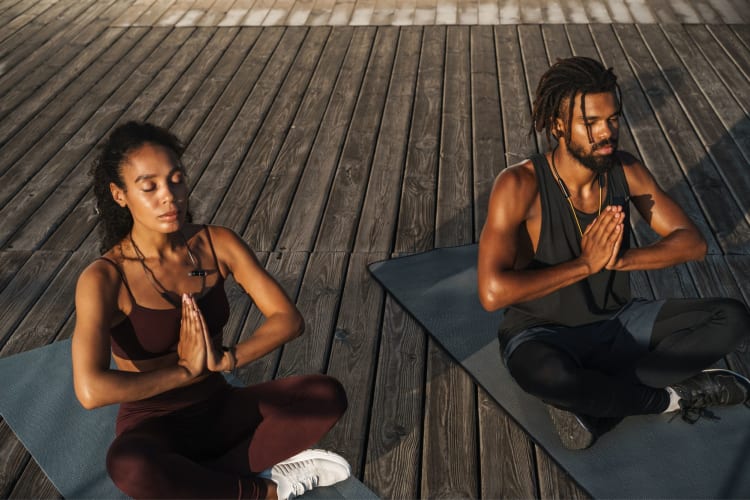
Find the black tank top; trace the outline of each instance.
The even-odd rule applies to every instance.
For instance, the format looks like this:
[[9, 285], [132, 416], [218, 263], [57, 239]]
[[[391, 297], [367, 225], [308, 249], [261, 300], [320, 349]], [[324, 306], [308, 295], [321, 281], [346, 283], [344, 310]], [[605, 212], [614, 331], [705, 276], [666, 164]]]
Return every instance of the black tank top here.
[[[576, 326], [607, 319], [630, 300], [629, 273], [603, 270], [598, 273], [540, 298], [511, 305], [506, 311], [499, 332], [500, 342], [503, 346], [513, 336], [530, 327], [545, 324]], [[533, 164], [541, 199], [542, 216], [540, 234], [536, 252], [527, 269], [541, 269], [572, 260], [580, 255], [580, 234], [569, 205], [554, 178], [545, 156], [536, 154], [530, 158]], [[621, 252], [629, 248], [630, 240], [629, 213], [629, 191], [622, 167], [619, 162], [607, 175], [607, 195], [603, 202], [602, 208], [608, 205], [621, 205], [626, 217]], [[575, 210], [583, 231], [597, 216], [597, 212], [589, 214]]]

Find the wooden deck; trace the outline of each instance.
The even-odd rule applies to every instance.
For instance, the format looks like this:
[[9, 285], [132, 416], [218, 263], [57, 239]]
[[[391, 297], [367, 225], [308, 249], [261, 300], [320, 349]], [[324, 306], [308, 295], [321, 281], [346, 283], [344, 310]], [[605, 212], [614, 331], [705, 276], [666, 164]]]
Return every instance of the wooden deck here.
[[[494, 26], [217, 26], [222, 18], [206, 26], [155, 26], [168, 10], [152, 12], [150, 25], [138, 26], [157, 1], [76, 0], [0, 0], [0, 358], [69, 337], [74, 323], [73, 294], [76, 277], [98, 249], [88, 172], [97, 144], [115, 125], [129, 119], [148, 120], [170, 128], [188, 144], [185, 161], [192, 185], [191, 206], [195, 219], [231, 227], [246, 239], [295, 300], [309, 323], [306, 335], [240, 371], [248, 384], [297, 373], [324, 372], [338, 377], [348, 389], [350, 410], [321, 445], [340, 451], [351, 461], [355, 474], [382, 497], [583, 498], [587, 497], [423, 331], [369, 276], [365, 264], [396, 255], [477, 241], [483, 222], [491, 183], [500, 170], [544, 146], [538, 137], [528, 136], [530, 93], [549, 62], [575, 53], [600, 58], [619, 75], [625, 102], [621, 146], [641, 156], [663, 186], [688, 212], [708, 238], [710, 256], [703, 262], [635, 276], [635, 286], [642, 296], [731, 296], [750, 302], [750, 28], [747, 24], [498, 24]], [[0, 497], [23, 498], [60, 496], [3, 421], [0, 425]], [[250, 336], [260, 317], [236, 286], [228, 287], [233, 312], [225, 332], [228, 341]], [[635, 219], [637, 240], [648, 243], [653, 236]], [[749, 366], [740, 353], [729, 361], [747, 373]], [[739, 0], [704, 4], [743, 6]]]

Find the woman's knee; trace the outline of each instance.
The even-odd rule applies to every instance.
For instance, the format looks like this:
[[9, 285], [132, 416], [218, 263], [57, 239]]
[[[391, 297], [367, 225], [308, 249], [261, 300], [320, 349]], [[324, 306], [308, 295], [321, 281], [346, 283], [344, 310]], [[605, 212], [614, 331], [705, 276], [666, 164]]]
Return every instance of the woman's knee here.
[[158, 483], [159, 466], [155, 458], [154, 450], [145, 443], [138, 439], [131, 439], [122, 436], [114, 441], [108, 451], [106, 459], [106, 469], [113, 482], [121, 491], [134, 498], [141, 498], [158, 496], [159, 490], [155, 488]]

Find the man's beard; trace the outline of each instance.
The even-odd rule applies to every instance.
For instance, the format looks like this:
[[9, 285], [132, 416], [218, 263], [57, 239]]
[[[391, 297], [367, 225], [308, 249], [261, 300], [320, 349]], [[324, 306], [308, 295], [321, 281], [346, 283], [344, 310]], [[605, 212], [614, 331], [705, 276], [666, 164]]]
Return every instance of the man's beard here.
[[[583, 148], [575, 144], [571, 141], [567, 144], [568, 150], [573, 157], [585, 167], [598, 174], [603, 174], [609, 172], [615, 166], [616, 162], [617, 139], [613, 140], [607, 140], [593, 145], [591, 154], [586, 154]], [[611, 145], [613, 148], [613, 153], [608, 155], [595, 155], [594, 152], [598, 149]]]

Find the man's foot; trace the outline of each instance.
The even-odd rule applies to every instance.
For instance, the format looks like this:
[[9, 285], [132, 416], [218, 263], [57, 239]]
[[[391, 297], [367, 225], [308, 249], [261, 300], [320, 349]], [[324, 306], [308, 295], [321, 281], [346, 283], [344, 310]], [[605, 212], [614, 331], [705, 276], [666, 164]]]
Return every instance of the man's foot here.
[[314, 488], [332, 485], [348, 478], [351, 474], [351, 467], [344, 458], [337, 454], [323, 450], [308, 449], [260, 473], [259, 477], [273, 481], [277, 484], [277, 493], [279, 500], [287, 500], [297, 497]]
[[713, 406], [725, 406], [746, 403], [750, 394], [750, 380], [740, 374], [730, 370], [722, 369], [708, 369], [682, 382], [669, 386], [680, 398], [678, 403], [686, 420], [694, 422], [702, 415], [702, 409]]
[[562, 410], [551, 405], [547, 405], [551, 419], [560, 439], [565, 447], [572, 450], [580, 450], [588, 448], [593, 444], [597, 437], [595, 419], [591, 417], [581, 416], [568, 411]]

